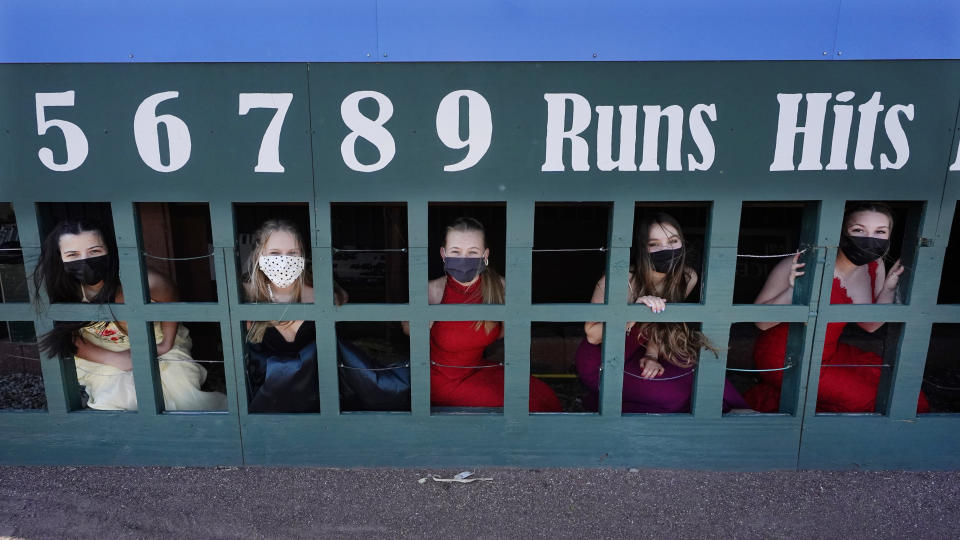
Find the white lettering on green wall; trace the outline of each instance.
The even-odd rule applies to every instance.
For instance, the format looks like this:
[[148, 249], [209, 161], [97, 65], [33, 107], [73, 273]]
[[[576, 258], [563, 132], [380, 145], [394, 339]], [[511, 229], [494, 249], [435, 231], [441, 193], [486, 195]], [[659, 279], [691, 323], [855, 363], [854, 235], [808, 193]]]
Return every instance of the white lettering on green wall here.
[[[681, 144], [683, 135], [684, 111], [680, 105], [643, 105], [644, 121], [640, 165], [635, 164], [638, 105], [622, 105], [617, 108], [620, 115], [619, 157], [613, 158], [614, 106], [601, 105], [596, 107], [597, 119], [596, 145], [597, 151], [597, 168], [602, 171], [661, 171], [659, 138], [662, 121], [666, 117], [667, 141], [665, 171], [679, 171], [683, 169]], [[547, 119], [544, 163], [540, 170], [550, 172], [565, 171], [564, 142], [570, 141], [570, 168], [575, 171], [589, 171], [589, 144], [582, 135], [592, 122], [590, 103], [585, 97], [574, 93], [547, 93], [543, 95], [547, 103]], [[690, 110], [689, 125], [690, 133], [700, 154], [699, 160], [692, 154], [688, 154], [688, 170], [709, 170], [714, 160], [716, 149], [705, 118], [715, 122], [717, 117], [715, 104], [697, 104]], [[567, 106], [569, 102], [572, 110], [568, 124]]]
[[[776, 95], [780, 105], [774, 159], [770, 166], [770, 171], [823, 170], [821, 155], [827, 104], [834, 95], [830, 93], [782, 94]], [[854, 154], [854, 168], [858, 170], [873, 170], [873, 151], [877, 120], [884, 107], [881, 103], [881, 92], [877, 91], [868, 100], [857, 107], [859, 115], [856, 144]], [[909, 145], [901, 121], [901, 115], [911, 122], [915, 116], [913, 104], [890, 106], [884, 118], [884, 132], [895, 152], [893, 161], [885, 152], [880, 157], [880, 169], [898, 169], [903, 167], [909, 159]], [[833, 107], [834, 121], [829, 162], [825, 170], [846, 170], [849, 139], [852, 125], [853, 105], [842, 105], [848, 102], [856, 95], [851, 91], [838, 93], [835, 99], [840, 104]], [[798, 135], [803, 135], [803, 141], [799, 166], [794, 163], [795, 143]], [[803, 126], [798, 125], [799, 105], [806, 98], [806, 114]]]

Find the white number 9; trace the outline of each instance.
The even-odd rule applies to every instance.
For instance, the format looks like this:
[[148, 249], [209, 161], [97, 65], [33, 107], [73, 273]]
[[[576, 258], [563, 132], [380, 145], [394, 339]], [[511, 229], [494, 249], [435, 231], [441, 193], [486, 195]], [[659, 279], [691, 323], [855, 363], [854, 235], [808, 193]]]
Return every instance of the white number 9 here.
[[[450, 93], [443, 98], [438, 107], [436, 119], [436, 126], [438, 137], [448, 147], [454, 149], [461, 149], [469, 146], [468, 154], [458, 163], [443, 166], [444, 171], [461, 171], [476, 165], [489, 149], [492, 133], [492, 121], [490, 108], [483, 95], [471, 90], [459, 90]], [[460, 101], [461, 97], [466, 97], [468, 106], [468, 134], [466, 140], [460, 139]]]
[[[182, 120], [170, 114], [156, 115], [156, 108], [161, 102], [178, 97], [179, 93], [175, 91], [168, 91], [155, 94], [145, 99], [137, 109], [134, 119], [134, 132], [136, 145], [142, 160], [151, 168], [159, 172], [171, 172], [182, 168], [190, 158], [191, 148], [191, 140], [188, 128]], [[169, 165], [164, 165], [161, 160], [158, 133], [157, 127], [160, 123], [165, 124], [169, 143]]]
[[46, 120], [44, 107], [65, 106], [74, 106], [75, 92], [71, 91], [56, 93], [35, 93], [37, 128], [38, 135], [44, 135], [50, 127], [60, 128], [65, 140], [66, 154], [66, 160], [62, 163], [55, 162], [52, 149], [44, 146], [37, 152], [41, 163], [49, 169], [55, 171], [71, 171], [79, 167], [85, 160], [88, 154], [88, 142], [81, 128], [69, 121], [57, 119]]

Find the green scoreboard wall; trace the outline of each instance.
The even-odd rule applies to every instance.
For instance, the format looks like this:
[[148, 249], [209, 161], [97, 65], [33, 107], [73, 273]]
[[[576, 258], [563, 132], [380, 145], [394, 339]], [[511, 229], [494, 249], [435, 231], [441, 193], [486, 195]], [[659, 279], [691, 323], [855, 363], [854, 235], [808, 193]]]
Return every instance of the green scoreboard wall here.
[[[129, 325], [139, 412], [79, 411], [71, 362], [45, 356], [41, 362], [47, 406], [43, 411], [1, 411], [0, 463], [154, 464], [495, 465], [634, 466], [735, 469], [832, 468], [954, 468], [960, 465], [960, 416], [915, 413], [933, 324], [960, 323], [958, 306], [937, 303], [958, 195], [957, 117], [960, 104], [960, 63], [953, 61], [862, 61], [838, 63], [780, 62], [153, 64], [4, 64], [0, 74], [0, 202], [12, 204], [28, 274], [38, 260], [44, 203], [109, 203], [120, 253], [125, 302], [111, 306], [51, 304], [30, 284], [30, 302], [0, 302], [0, 321], [32, 321], [40, 334], [57, 321], [120, 319]], [[791, 386], [780, 414], [722, 414], [720, 407], [728, 350], [700, 356], [690, 414], [634, 415], [621, 413], [624, 350], [605, 345], [600, 413], [531, 414], [527, 409], [532, 323], [606, 321], [609, 335], [629, 321], [697, 322], [712, 341], [725, 346], [735, 323], [773, 320], [794, 323]], [[432, 203], [497, 203], [506, 207], [505, 305], [427, 305], [428, 261], [439, 256], [429, 246], [428, 210]], [[408, 303], [333, 305], [331, 206], [340, 203], [402, 204], [406, 215]], [[662, 314], [625, 302], [636, 204], [700, 204], [706, 209], [700, 303], [675, 305]], [[245, 305], [240, 299], [235, 208], [237, 203], [301, 203], [308, 206], [315, 304]], [[539, 304], [531, 301], [535, 207], [548, 203], [608, 203], [610, 214], [605, 255], [606, 304]], [[901, 303], [892, 305], [830, 305], [831, 278], [845, 203], [859, 199], [910, 204], [900, 256], [908, 268], [900, 287]], [[243, 320], [316, 320], [322, 412], [314, 414], [252, 414], [247, 412], [243, 360]], [[143, 245], [136, 203], [208, 203], [217, 294], [216, 301], [156, 304], [145, 295]], [[431, 411], [429, 395], [429, 320], [504, 320], [505, 400], [502, 411]], [[412, 401], [407, 413], [341, 413], [338, 398], [335, 323], [345, 321], [409, 321]], [[743, 203], [805, 202], [801, 235], [809, 256], [804, 282], [791, 306], [735, 304], [733, 290]], [[875, 414], [818, 414], [814, 411], [826, 323], [869, 320], [897, 323], [889, 376]], [[147, 325], [151, 321], [205, 321], [219, 324], [230, 410], [216, 413], [164, 413]]]

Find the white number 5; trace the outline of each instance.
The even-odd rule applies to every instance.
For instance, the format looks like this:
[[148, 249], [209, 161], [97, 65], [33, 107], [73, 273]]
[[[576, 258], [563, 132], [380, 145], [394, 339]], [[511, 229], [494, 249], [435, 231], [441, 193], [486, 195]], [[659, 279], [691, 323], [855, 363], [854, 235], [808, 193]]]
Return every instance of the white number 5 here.
[[239, 93], [239, 115], [246, 115], [252, 108], [268, 108], [277, 109], [263, 136], [259, 151], [257, 164], [254, 169], [255, 172], [268, 172], [281, 173], [285, 170], [279, 159], [279, 143], [283, 122], [293, 97], [293, 93]]
[[75, 91], [67, 91], [58, 93], [35, 93], [37, 126], [38, 135], [44, 135], [50, 127], [55, 127], [60, 129], [64, 136], [66, 149], [66, 160], [62, 163], [55, 162], [52, 150], [45, 146], [38, 151], [39, 160], [49, 169], [55, 171], [71, 171], [79, 167], [85, 160], [88, 154], [88, 142], [81, 128], [69, 121], [57, 119], [46, 120], [44, 107], [67, 106], [74, 106]]

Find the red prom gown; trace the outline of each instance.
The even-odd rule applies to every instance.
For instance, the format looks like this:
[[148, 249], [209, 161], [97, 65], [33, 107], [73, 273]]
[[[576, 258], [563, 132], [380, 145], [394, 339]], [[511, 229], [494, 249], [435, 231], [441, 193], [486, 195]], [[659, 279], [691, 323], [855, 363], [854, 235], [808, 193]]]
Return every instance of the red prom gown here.
[[[503, 407], [504, 366], [477, 367], [491, 365], [483, 357], [484, 350], [501, 336], [502, 325], [498, 323], [489, 333], [483, 325], [475, 329], [476, 321], [435, 321], [431, 328], [431, 405], [438, 406]], [[551, 388], [541, 381], [531, 378], [529, 402], [531, 412], [561, 412], [561, 404]], [[479, 280], [467, 287], [448, 277], [441, 303], [482, 303], [481, 285], [482, 275]]]
[[[884, 364], [883, 358], [876, 354], [838, 341], [847, 322], [828, 323], [822, 360], [823, 367], [833, 364], [849, 365], [854, 364], [866, 367], [827, 367], [821, 368], [816, 412], [874, 412], [878, 388], [882, 374], [881, 367], [867, 367]], [[754, 348], [754, 361], [756, 369], [776, 369], [784, 366], [789, 324], [782, 323], [760, 333]], [[761, 412], [778, 412], [780, 402], [780, 391], [783, 375], [782, 371], [760, 373], [762, 381], [744, 394], [751, 408]], [[854, 304], [836, 276], [832, 284], [831, 304]], [[875, 261], [868, 263], [872, 291], [875, 287], [879, 264]], [[918, 401], [918, 413], [930, 412], [926, 396], [921, 390]]]

